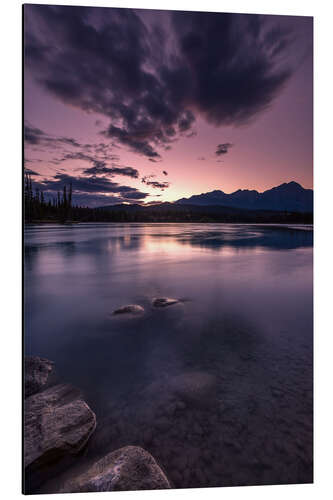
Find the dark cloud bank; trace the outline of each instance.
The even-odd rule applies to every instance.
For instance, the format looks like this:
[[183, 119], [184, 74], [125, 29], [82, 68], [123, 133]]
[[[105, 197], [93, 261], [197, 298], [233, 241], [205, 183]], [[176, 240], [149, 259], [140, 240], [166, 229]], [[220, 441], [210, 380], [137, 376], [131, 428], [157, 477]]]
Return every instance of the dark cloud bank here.
[[[158, 27], [145, 22], [145, 12], [126, 9], [87, 8], [25, 5], [26, 31], [26, 65], [45, 89], [63, 101], [87, 111], [95, 111], [110, 118], [110, 125], [103, 133], [152, 159], [160, 156], [156, 148], [171, 142], [181, 134], [189, 132], [195, 123], [195, 113], [202, 113], [207, 120], [217, 125], [234, 123], [238, 125], [246, 122], [268, 106], [291, 74], [283, 62], [283, 54], [288, 51], [290, 33], [267, 26], [265, 16], [179, 12], [157, 12]], [[167, 25], [167, 15], [171, 20]]]
[[[291, 33], [273, 24], [272, 18], [256, 15], [222, 14], [155, 11], [153, 16], [150, 11], [126, 9], [25, 5], [25, 67], [40, 85], [59, 100], [88, 112], [96, 112], [110, 119], [108, 127], [100, 132], [104, 138], [120, 144], [152, 161], [159, 161], [164, 150], [169, 150], [173, 142], [182, 136], [192, 137], [195, 133], [196, 116], [200, 115], [214, 125], [243, 125], [267, 108], [286, 83], [292, 72], [286, 60], [291, 41]], [[53, 145], [66, 144], [78, 149], [79, 144], [73, 139], [47, 137], [41, 130], [30, 126], [26, 128], [26, 142], [34, 146], [42, 141]], [[135, 178], [139, 175], [135, 169], [117, 172], [106, 164], [95, 165], [93, 158], [85, 151], [92, 165], [84, 171], [83, 175], [119, 174]], [[77, 177], [73, 184], [94, 192], [101, 188], [105, 192], [112, 193], [112, 181]], [[226, 154], [231, 144], [220, 144], [216, 152], [217, 156]], [[47, 188], [56, 187], [64, 179], [56, 176]], [[139, 193], [137, 199], [144, 199], [146, 193]]]
[[111, 203], [132, 202], [139, 202], [145, 199], [150, 194], [141, 191], [129, 186], [121, 185], [105, 177], [89, 176], [73, 176], [63, 173], [58, 173], [50, 180], [45, 180], [34, 183], [35, 187], [43, 191], [47, 197], [52, 197], [58, 191], [62, 191], [64, 184], [69, 185], [71, 182], [75, 196], [75, 202], [81, 204], [85, 205], [89, 203], [92, 206], [102, 205], [106, 203], [113, 204]]

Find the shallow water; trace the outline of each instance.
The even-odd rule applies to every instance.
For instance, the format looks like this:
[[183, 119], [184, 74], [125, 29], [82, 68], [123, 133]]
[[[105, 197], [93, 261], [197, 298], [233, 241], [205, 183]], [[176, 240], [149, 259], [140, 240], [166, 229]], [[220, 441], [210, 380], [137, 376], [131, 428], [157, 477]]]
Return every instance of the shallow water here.
[[[201, 224], [141, 224], [122, 224], [34, 225], [25, 227], [25, 346], [27, 354], [38, 355], [55, 361], [59, 377], [80, 387], [97, 416], [98, 427], [78, 465], [125, 445], [139, 445], [150, 451], [164, 469], [175, 487], [192, 487], [312, 482], [312, 274], [313, 240], [312, 227], [304, 226]], [[144, 315], [112, 316], [113, 310], [127, 304], [138, 304], [145, 309]], [[182, 302], [163, 308], [153, 308], [152, 300], [159, 297], [179, 298]]]

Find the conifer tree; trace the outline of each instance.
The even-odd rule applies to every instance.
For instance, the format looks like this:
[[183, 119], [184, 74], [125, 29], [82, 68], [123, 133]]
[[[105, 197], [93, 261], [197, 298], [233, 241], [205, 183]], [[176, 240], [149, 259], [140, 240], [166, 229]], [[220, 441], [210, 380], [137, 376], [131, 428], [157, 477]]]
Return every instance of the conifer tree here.
[[66, 210], [67, 206], [67, 190], [66, 185], [64, 185], [63, 192], [63, 206]]
[[69, 208], [71, 208], [72, 204], [72, 182], [70, 182], [69, 190], [69, 194], [68, 201]]

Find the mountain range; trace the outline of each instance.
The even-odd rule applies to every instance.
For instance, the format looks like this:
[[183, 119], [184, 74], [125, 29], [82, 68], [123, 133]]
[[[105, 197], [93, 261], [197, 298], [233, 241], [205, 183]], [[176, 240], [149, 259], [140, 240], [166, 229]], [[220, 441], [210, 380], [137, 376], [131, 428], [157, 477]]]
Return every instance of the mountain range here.
[[232, 193], [228, 194], [220, 190], [216, 190], [198, 195], [194, 195], [188, 198], [182, 198], [174, 202], [179, 205], [212, 206], [219, 206], [253, 210], [260, 210], [283, 211], [309, 213], [313, 212], [313, 190], [303, 188], [298, 182], [292, 181], [272, 188], [261, 193], [255, 190], [238, 190]]

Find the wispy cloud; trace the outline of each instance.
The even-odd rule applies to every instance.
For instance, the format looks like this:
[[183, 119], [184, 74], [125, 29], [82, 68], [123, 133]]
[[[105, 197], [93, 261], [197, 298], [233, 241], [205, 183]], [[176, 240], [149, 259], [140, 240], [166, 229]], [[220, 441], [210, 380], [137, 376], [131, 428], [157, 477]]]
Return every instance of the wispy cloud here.
[[224, 143], [217, 145], [217, 150], [216, 148], [215, 154], [218, 156], [224, 155], [228, 153], [230, 148], [234, 146], [233, 145], [232, 143]]

